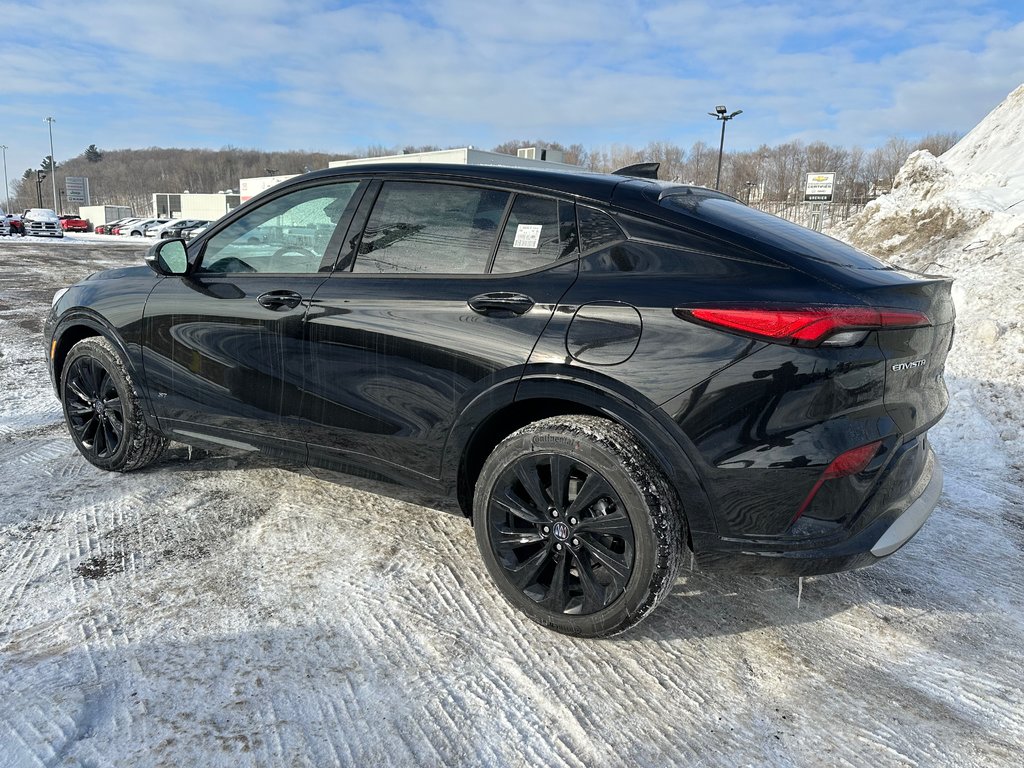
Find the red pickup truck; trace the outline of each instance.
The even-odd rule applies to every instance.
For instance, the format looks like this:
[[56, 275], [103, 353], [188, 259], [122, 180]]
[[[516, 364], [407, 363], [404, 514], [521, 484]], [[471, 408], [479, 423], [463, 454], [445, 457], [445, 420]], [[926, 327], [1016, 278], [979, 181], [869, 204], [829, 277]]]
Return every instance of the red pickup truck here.
[[66, 231], [70, 231], [85, 232], [89, 230], [89, 221], [72, 215], [63, 215], [58, 218], [60, 218], [62, 229]]

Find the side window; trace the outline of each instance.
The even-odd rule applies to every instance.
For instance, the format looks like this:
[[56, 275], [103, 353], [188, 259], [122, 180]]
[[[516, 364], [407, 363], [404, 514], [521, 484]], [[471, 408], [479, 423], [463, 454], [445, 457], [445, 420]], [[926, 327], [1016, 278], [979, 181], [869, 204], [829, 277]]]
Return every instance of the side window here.
[[525, 195], [517, 195], [515, 200], [498, 249], [492, 271], [496, 273], [516, 272], [538, 268], [577, 254], [577, 239], [574, 207], [573, 203]]
[[626, 239], [622, 231], [611, 217], [604, 212], [583, 206], [579, 206], [577, 210], [579, 221], [582, 249], [584, 253]]
[[438, 183], [404, 182], [385, 182], [375, 203], [362, 238], [353, 271], [359, 273], [426, 273], [431, 274], [486, 273], [487, 265], [509, 194], [501, 191]]
[[328, 248], [340, 220], [359, 185], [357, 180], [302, 189], [271, 200], [240, 218], [212, 237], [205, 245], [200, 273], [314, 273], [334, 266]]

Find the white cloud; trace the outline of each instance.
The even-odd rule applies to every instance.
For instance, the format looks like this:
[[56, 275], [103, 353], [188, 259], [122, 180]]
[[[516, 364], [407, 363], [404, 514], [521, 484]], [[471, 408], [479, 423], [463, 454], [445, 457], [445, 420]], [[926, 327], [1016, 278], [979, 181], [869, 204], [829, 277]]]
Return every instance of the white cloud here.
[[[372, 143], [470, 143], [487, 146], [507, 138], [529, 135], [585, 144], [713, 141], [718, 128], [704, 113], [720, 102], [745, 111], [729, 128], [729, 146], [740, 148], [798, 138], [871, 146], [891, 135], [968, 129], [1023, 79], [1024, 23], [986, 2], [843, 0], [826, 4], [639, 0], [481, 2], [474, 0], [338, 4], [255, 0], [245, 3], [185, 0], [172, 5], [106, 0], [90, 4], [88, 25], [67, 14], [63, 1], [11, 6], [7, 19], [14, 34], [0, 50], [0, 71], [20, 87], [0, 102], [0, 119], [12, 169], [36, 164], [49, 151], [42, 117], [54, 113], [58, 160], [94, 142], [104, 147], [203, 144], [344, 150]], [[52, 31], [30, 23], [41, 15], [58, 20]]]

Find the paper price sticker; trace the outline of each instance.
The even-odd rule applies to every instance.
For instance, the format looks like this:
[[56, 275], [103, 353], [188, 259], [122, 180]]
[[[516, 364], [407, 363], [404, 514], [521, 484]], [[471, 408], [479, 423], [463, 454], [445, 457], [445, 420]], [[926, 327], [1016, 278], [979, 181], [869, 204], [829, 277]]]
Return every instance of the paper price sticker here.
[[519, 224], [517, 228], [513, 246], [515, 248], [537, 249], [541, 235], [542, 225]]

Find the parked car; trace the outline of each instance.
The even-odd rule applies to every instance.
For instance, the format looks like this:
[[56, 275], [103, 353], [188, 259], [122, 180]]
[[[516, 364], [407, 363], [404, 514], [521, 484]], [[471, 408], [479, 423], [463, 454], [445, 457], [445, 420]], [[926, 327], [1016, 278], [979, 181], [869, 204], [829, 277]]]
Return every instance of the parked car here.
[[421, 486], [456, 498], [471, 519], [482, 558], [495, 585], [508, 602], [539, 623], [570, 635], [605, 636], [634, 626], [668, 594], [687, 548], [700, 566], [749, 573], [808, 575], [866, 566], [894, 553], [918, 531], [938, 501], [943, 476], [927, 435], [947, 407], [943, 370], [955, 320], [949, 279], [898, 270], [836, 240], [758, 211], [712, 190], [623, 176], [517, 168], [404, 164], [329, 169], [293, 178], [251, 199], [189, 243], [169, 238], [152, 246], [144, 266], [101, 273], [56, 295], [43, 332], [51, 377], [74, 442], [87, 460], [104, 469], [126, 472], [152, 463], [169, 440], [224, 445]]
[[202, 234], [210, 226], [211, 222], [200, 225], [194, 228], [184, 229], [181, 234], [182, 239], [188, 241]]
[[169, 222], [155, 229], [155, 236], [161, 239], [172, 237], [183, 237], [185, 232], [202, 227], [209, 224], [209, 220], [189, 219], [182, 219]]
[[63, 238], [64, 234], [59, 217], [53, 209], [33, 208], [24, 211], [22, 218], [26, 235]]
[[156, 221], [153, 223], [146, 226], [143, 232], [143, 236], [156, 238], [158, 231], [166, 226], [175, 224], [180, 219], [175, 219], [167, 219], [163, 221]]
[[109, 223], [99, 225], [94, 228], [94, 232], [97, 234], [113, 234], [112, 230], [122, 224], [132, 220], [129, 218], [122, 218]]
[[0, 211], [0, 236], [24, 235], [24, 226], [21, 217], [16, 214], [5, 214]]
[[117, 229], [119, 230], [116, 234], [142, 237], [147, 227], [158, 224], [164, 224], [171, 220], [167, 218], [151, 218], [149, 219], [143, 219], [126, 225], [122, 225]]
[[145, 220], [141, 218], [130, 218], [114, 226], [110, 229], [110, 234], [117, 235], [122, 235], [122, 228], [126, 229], [123, 233], [124, 235], [128, 235], [128, 229], [136, 224]]
[[59, 217], [63, 231], [86, 232], [89, 230], [90, 224], [88, 220], [72, 215], [61, 215]]

